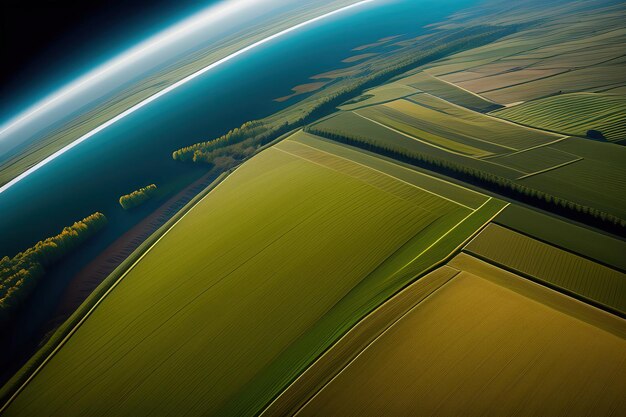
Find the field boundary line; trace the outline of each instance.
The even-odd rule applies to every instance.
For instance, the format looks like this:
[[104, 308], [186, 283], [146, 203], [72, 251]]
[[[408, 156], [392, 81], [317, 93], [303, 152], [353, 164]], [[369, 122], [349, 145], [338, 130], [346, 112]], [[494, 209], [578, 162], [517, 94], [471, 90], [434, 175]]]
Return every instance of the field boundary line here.
[[[405, 268], [408, 266], [438, 243], [445, 237], [463, 223], [470, 217], [477, 212], [489, 202], [494, 198], [489, 196], [489, 199], [482, 204], [481, 206], [470, 213], [466, 216], [430, 245], [421, 252], [409, 262], [403, 266], [400, 270]], [[496, 214], [489, 219], [486, 223], [490, 222], [507, 207], [511, 203], [507, 203], [504, 207], [499, 210]], [[470, 237], [473, 238], [474, 234]], [[478, 229], [482, 229], [482, 225], [481, 227]]]
[[578, 293], [563, 286], [560, 286], [544, 279], [540, 278], [501, 262], [497, 261], [470, 249], [463, 248], [462, 252], [483, 262], [518, 276], [542, 287], [546, 288], [559, 294], [577, 301], [589, 306], [618, 317], [622, 319], [626, 319], [626, 313], [616, 308], [591, 298], [583, 294]]
[[425, 92], [427, 94], [444, 101], [450, 105], [457, 108], [474, 113], [478, 115], [484, 116], [494, 120], [528, 130], [540, 132], [550, 136], [556, 136], [562, 138], [569, 137], [566, 135], [534, 127], [517, 123], [509, 120], [497, 117], [489, 113], [482, 113], [462, 106], [454, 103], [432, 94]]
[[[535, 146], [520, 150], [518, 150], [515, 152], [509, 154], [488, 156], [481, 159], [484, 159], [482, 160], [489, 159], [495, 159], [499, 157], [511, 156], [515, 155], [536, 149], [537, 149], [555, 144], [570, 138], [570, 136], [565, 136], [561, 138], [560, 138], [548, 143], [536, 145]], [[500, 119], [503, 120], [505, 119]], [[566, 151], [561, 151], [564, 152]]]
[[[496, 146], [513, 151], [518, 151], [518, 149], [513, 147], [501, 144], [494, 143], [487, 140], [472, 136], [467, 135], [470, 139], [482, 142], [492, 146]], [[424, 105], [416, 101], [411, 100], [407, 100], [407, 97], [403, 97], [398, 100], [403, 100], [408, 102], [428, 109], [437, 112], [447, 114], [435, 108], [431, 108]], [[426, 92], [422, 93], [423, 94], [428, 95], [432, 97], [447, 102], [445, 103], [455, 104], [443, 99], [442, 98]], [[467, 110], [472, 110], [467, 108], [461, 107]], [[476, 112], [477, 113], [485, 115], [484, 113]], [[450, 116], [455, 118], [457, 116]], [[474, 158], [483, 159], [478, 157]]]
[[[330, 167], [321, 163], [308, 159], [307, 158], [276, 147], [274, 150], [279, 151], [286, 154], [321, 167], [322, 168], [330, 170], [339, 174], [347, 176], [355, 180], [363, 183], [395, 198], [400, 199], [409, 203], [413, 205], [417, 209], [431, 214], [436, 216], [436, 214], [429, 210], [419, 206], [419, 205], [403, 197], [401, 197], [385, 189], [370, 183], [362, 179], [353, 176], [336, 169]], [[410, 186], [416, 187], [411, 184], [399, 179], [392, 177], [392, 179], [405, 183]]]
[[[305, 407], [321, 392], [331, 383], [343, 373], [346, 369], [372, 346], [376, 342], [388, 332], [400, 321], [417, 308], [421, 304], [447, 285], [459, 275], [462, 271], [458, 270], [454, 275], [440, 286], [430, 293], [424, 298], [412, 306], [410, 308], [394, 321], [372, 340], [366, 344], [364, 348], [344, 365], [334, 376], [319, 388], [314, 395], [309, 398], [305, 403], [301, 405], [293, 415], [293, 417], [297, 417], [301, 410]], [[370, 313], [370, 314], [374, 313], [385, 304], [393, 299], [393, 298], [400, 293], [398, 292]], [[402, 291], [406, 290], [405, 287]], [[354, 329], [355, 325], [351, 328]]]
[[[326, 139], [326, 143], [331, 143], [336, 146], [339, 146], [364, 155], [368, 157], [373, 158], [386, 163], [389, 165], [403, 169], [412, 173], [426, 177], [443, 183], [447, 185], [453, 186], [472, 193], [488, 198], [488, 195], [470, 188], [467, 188], [455, 183], [432, 175], [418, 170], [409, 168], [396, 162], [394, 162], [388, 159], [383, 155], [379, 158], [376, 157], [367, 153], [361, 152], [363, 149], [355, 148], [360, 150], [355, 150], [344, 145], [339, 142], [330, 142]], [[303, 145], [308, 146], [314, 149], [324, 151], [309, 145], [307, 145], [301, 142], [297, 142]], [[320, 137], [322, 139], [326, 138]]]
[[[284, 392], [285, 392], [299, 380], [300, 380], [310, 367], [320, 360], [328, 352], [357, 326], [364, 320], [396, 296], [416, 282], [420, 277], [436, 270], [441, 267], [446, 265], [454, 254], [461, 252], [464, 247], [487, 227], [502, 211], [508, 207], [512, 203], [505, 203], [505, 205], [479, 227], [470, 235], [445, 256], [425, 270], [417, 275], [403, 287], [393, 294], [374, 309], [363, 317], [324, 352], [305, 368], [304, 371], [289, 384], [270, 402], [265, 406], [259, 414], [259, 416], [263, 417], [266, 410], [280, 398]], [[334, 377], [317, 390], [315, 394], [308, 399], [293, 415], [297, 415], [301, 409], [313, 399], [319, 392], [342, 372], [358, 355], [351, 359]], [[456, 274], [438, 288], [439, 289], [459, 274]], [[359, 354], [365, 350], [372, 343], [370, 342]], [[404, 268], [404, 266], [396, 271], [397, 272]], [[395, 321], [389, 328], [398, 321]], [[420, 302], [424, 301], [423, 298]], [[454, 267], [449, 268], [456, 269]]]
[[[322, 150], [300, 142], [295, 142], [302, 146], [308, 147], [316, 151], [320, 152], [342, 159], [361, 166], [379, 173], [401, 182], [428, 193], [437, 197], [441, 198], [468, 209], [472, 211], [478, 210], [461, 203], [440, 195], [434, 192], [428, 190], [384, 172], [369, 166], [335, 154]], [[289, 154], [293, 156], [300, 157], [297, 155], [295, 155], [285, 150], [276, 147], [276, 149]], [[416, 171], [412, 171], [418, 174], [422, 174]], [[312, 162], [314, 162], [304, 158], [302, 158]], [[492, 197], [487, 197], [490, 199]]]
[[[414, 140], [429, 146], [439, 149], [448, 153], [456, 154], [456, 155], [478, 161], [482, 161], [490, 164], [495, 165], [506, 168], [512, 171], [523, 173], [523, 171], [503, 165], [494, 162], [490, 160], [485, 159], [491, 156], [481, 157], [481, 158], [470, 155], [463, 154], [434, 144], [424, 140], [411, 135], [407, 134], [396, 129], [374, 120], [366, 116], [360, 114], [355, 111], [351, 112], [371, 122], [381, 126], [389, 130], [402, 135], [412, 140]], [[501, 146], [502, 145], [494, 144], [497, 146]], [[509, 149], [515, 150], [515, 148], [511, 148]], [[502, 156], [501, 154], [497, 156]]]
[[474, 158], [470, 155], [465, 154], [437, 145], [401, 131], [392, 127], [386, 125], [361, 114], [355, 110], [351, 112], [364, 119], [376, 124], [389, 130], [404, 136], [412, 140], [415, 140], [428, 146], [434, 147], [443, 151], [465, 157]]
[[[436, 80], [450, 85], [454, 87], [462, 90], [489, 103], [500, 106], [505, 106], [492, 100], [482, 96], [479, 94], [469, 90], [456, 84], [443, 79], [439, 76], [433, 75], [427, 72], [428, 68], [422, 71], [422, 72], [428, 76]], [[436, 96], [440, 99], [441, 97]]]
[[538, 171], [527, 174], [516, 179], [517, 180], [525, 179], [533, 176], [536, 175], [551, 171], [580, 161], [584, 160], [584, 158], [580, 157], [579, 158], [560, 164]]
[[[390, 99], [386, 99], [380, 102], [373, 103], [367, 104], [361, 106], [355, 107], [352, 109], [343, 109], [340, 107], [344, 107], [358, 104], [358, 102], [356, 103], [344, 105], [337, 107], [341, 112], [353, 112], [362, 109], [385, 104], [398, 100], [402, 99], [406, 99], [412, 96], [422, 94], [425, 92], [419, 90], [414, 93], [407, 94]], [[367, 90], [363, 93], [367, 95]], [[382, 84], [385, 85], [392, 85], [390, 84]], [[371, 89], [377, 88], [376, 86]]]
[[[375, 338], [371, 341], [340, 370], [329, 380], [318, 389], [315, 394], [310, 397], [293, 415], [294, 417], [298, 415], [303, 408], [308, 404], [327, 386], [343, 372], [374, 343], [397, 324], [402, 319], [417, 308], [419, 305], [448, 284], [462, 272], [461, 270], [432, 292], [426, 297], [417, 303], [408, 310], [400, 317], [391, 324]], [[479, 227], [466, 239], [438, 262], [430, 268], [431, 272], [446, 264], [451, 256], [460, 251], [472, 240], [483, 231], [485, 227], [491, 223], [502, 211], [510, 205], [510, 203], [506, 203], [505, 205]], [[376, 311], [403, 291], [416, 282], [415, 280], [394, 294], [383, 303], [370, 313], [371, 314]], [[350, 329], [353, 329], [364, 319], [370, 314], [368, 314]], [[458, 223], [454, 228], [449, 230], [446, 235], [458, 225]], [[314, 362], [314, 363], [321, 359], [321, 356]], [[490, 196], [490, 200], [486, 201], [483, 205], [492, 199]], [[285, 392], [289, 387], [282, 391]], [[461, 223], [467, 219], [466, 217]], [[404, 269], [403, 267], [398, 270]], [[414, 258], [412, 262], [417, 258]], [[303, 375], [302, 373], [299, 378]], [[456, 269], [458, 268], [450, 267]]]

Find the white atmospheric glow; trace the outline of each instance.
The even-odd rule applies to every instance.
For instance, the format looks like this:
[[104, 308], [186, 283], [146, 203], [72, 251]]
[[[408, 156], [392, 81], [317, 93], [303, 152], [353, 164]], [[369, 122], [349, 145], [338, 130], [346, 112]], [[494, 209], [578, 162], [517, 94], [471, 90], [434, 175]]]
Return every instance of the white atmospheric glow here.
[[114, 72], [131, 65], [146, 56], [168, 45], [213, 22], [217, 22], [228, 17], [232, 14], [244, 9], [259, 0], [237, 0], [218, 4], [207, 9], [145, 41], [81, 77], [35, 105], [0, 128], [0, 135], [26, 122], [36, 114], [65, 99], [69, 98], [74, 93], [98, 81]]
[[[84, 76], [43, 101], [16, 118], [0, 130], [0, 135], [22, 124], [26, 123], [40, 112], [60, 101], [68, 99], [75, 92], [111, 73], [134, 62], [152, 51], [159, 49], [181, 37], [185, 36], [206, 25], [208, 21], [217, 21], [241, 10], [253, 3], [258, 3], [258, 0], [238, 0], [219, 4], [188, 19], [155, 37], [143, 43], [92, 72]], [[295, 25], [243, 48], [205, 67], [158, 92], [102, 124], [51, 155], [0, 187], [0, 194], [61, 155], [98, 133], [152, 102], [205, 73], [251, 50], [294, 31], [337, 14], [373, 1], [375, 0], [364, 0], [335, 10]]]

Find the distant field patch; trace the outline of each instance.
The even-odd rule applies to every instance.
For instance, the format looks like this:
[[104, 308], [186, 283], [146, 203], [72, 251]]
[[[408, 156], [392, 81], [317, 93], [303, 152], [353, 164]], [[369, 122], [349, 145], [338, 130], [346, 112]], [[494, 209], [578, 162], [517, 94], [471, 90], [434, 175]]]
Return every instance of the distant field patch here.
[[[370, 344], [358, 346], [360, 353], [346, 366], [333, 372], [334, 378], [324, 385], [298, 412], [297, 416], [317, 416], [376, 417], [384, 415], [450, 415], [479, 416], [492, 413], [496, 404], [498, 415], [557, 415], [570, 408], [583, 415], [607, 415], [626, 406], [623, 394], [624, 375], [626, 371], [626, 326], [623, 320], [535, 284], [520, 277], [463, 254], [453, 259], [447, 266], [460, 272], [422, 300]], [[307, 372], [283, 395], [290, 396], [290, 390], [297, 391], [301, 380], [307, 381]], [[357, 333], [362, 330], [358, 325], [352, 331]], [[332, 348], [325, 357], [333, 358]], [[438, 280], [437, 275], [423, 279]]]
[[390, 36], [382, 38], [375, 42], [367, 44], [362, 45], [354, 48], [353, 51], [363, 51], [363, 50], [375, 48], [386, 44], [395, 39], [396, 39], [402, 35], [393, 35], [395, 36]]
[[[503, 202], [469, 191], [472, 199], [482, 198], [475, 209], [423, 187], [430, 181], [441, 181], [428, 177], [417, 185], [395, 177], [392, 163], [380, 164], [375, 157], [345, 148], [347, 153], [335, 154], [323, 143], [318, 149], [312, 136], [299, 133], [247, 161], [195, 206], [141, 259], [11, 404], [8, 413], [18, 416], [84, 415], [91, 405], [99, 404], [104, 416], [132, 414], [137, 410], [151, 414], [196, 415], [255, 415], [298, 374], [366, 314], [457, 248], [505, 206]], [[349, 151], [361, 156], [358, 162], [350, 161]], [[459, 187], [460, 196], [469, 194]]]
[[331, 79], [331, 80], [348, 77], [360, 74], [360, 70], [353, 68], [348, 68], [346, 69], [339, 69], [330, 71], [312, 76], [309, 78], [313, 80], [322, 79]]
[[342, 60], [343, 63], [351, 63], [363, 61], [370, 58], [375, 56], [379, 54], [376, 53], [365, 53], [363, 54], [355, 55]]
[[313, 92], [319, 90], [329, 83], [321, 80], [320, 82], [309, 83], [296, 86], [296, 87], [292, 88], [293, 94], [274, 99], [274, 101], [279, 102], [283, 102], [288, 100], [296, 96], [305, 94]]
[[529, 102], [510, 108], [499, 110], [492, 114], [519, 123], [572, 135], [585, 136], [590, 129], [600, 131], [609, 141], [617, 141], [626, 139], [626, 95], [593, 93], [573, 93], [554, 96]]
[[[373, 119], [367, 117], [367, 112], [362, 111], [372, 109], [369, 107], [351, 112], [341, 112], [329, 118], [323, 120], [312, 125], [316, 129], [358, 137], [366, 138], [369, 142], [392, 148], [398, 148], [424, 155], [432, 155], [445, 160], [452, 161], [462, 166], [467, 166], [495, 173], [505, 178], [514, 179], [526, 173], [499, 164], [490, 162], [486, 159], [482, 159], [451, 152], [444, 147], [393, 129]], [[446, 138], [450, 138], [451, 134], [442, 126], [435, 124], [429, 131], [432, 135], [439, 131]], [[426, 126], [433, 126], [428, 120], [420, 120], [420, 126], [424, 131]], [[512, 151], [505, 148], [501, 148], [503, 153]], [[485, 146], [496, 147], [492, 144], [485, 143]]]
[[368, 90], [360, 96], [338, 107], [342, 110], [352, 110], [363, 107], [369, 106], [386, 102], [413, 95], [420, 91], [412, 87], [399, 84], [390, 84]]
[[626, 274], [557, 248], [500, 226], [490, 223], [464, 250], [487, 260], [533, 277], [539, 280], [620, 311], [626, 314]]

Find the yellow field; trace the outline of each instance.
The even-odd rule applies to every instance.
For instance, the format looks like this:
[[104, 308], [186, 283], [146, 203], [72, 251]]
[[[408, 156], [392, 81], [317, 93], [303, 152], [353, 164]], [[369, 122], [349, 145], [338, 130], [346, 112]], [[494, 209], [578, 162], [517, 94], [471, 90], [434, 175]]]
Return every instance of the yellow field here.
[[356, 416], [360, 417], [454, 415], [472, 416], [493, 415], [579, 415], [608, 416], [626, 408], [626, 321], [617, 318], [466, 255], [460, 255], [448, 264], [461, 272], [417, 305], [365, 349], [329, 383], [322, 388], [296, 415], [301, 416]]

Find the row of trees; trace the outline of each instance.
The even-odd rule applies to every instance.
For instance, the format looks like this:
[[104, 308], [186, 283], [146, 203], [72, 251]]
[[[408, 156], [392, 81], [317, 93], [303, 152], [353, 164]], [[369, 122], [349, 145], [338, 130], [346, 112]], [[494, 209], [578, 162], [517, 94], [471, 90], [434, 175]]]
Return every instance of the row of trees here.
[[262, 121], [248, 121], [238, 128], [233, 129], [216, 139], [197, 143], [180, 149], [173, 152], [172, 156], [174, 160], [185, 162], [191, 161], [196, 162], [205, 162], [206, 157], [203, 155], [217, 149], [236, 144], [248, 138], [256, 136], [269, 130]]
[[405, 148], [387, 145], [372, 139], [355, 136], [345, 132], [333, 131], [315, 126], [306, 128], [307, 132], [380, 154], [474, 184], [481, 187], [560, 214], [578, 221], [602, 228], [622, 236], [626, 236], [626, 220], [592, 207], [584, 205], [538, 190], [525, 186], [505, 178], [451, 161], [412, 151]]
[[39, 280], [45, 273], [45, 269], [53, 264], [76, 248], [106, 225], [108, 219], [101, 213], [97, 212], [75, 223], [71, 227], [66, 227], [57, 235], [38, 242], [33, 246], [11, 258], [6, 256], [0, 260], [0, 323], [8, 318], [35, 286]]
[[507, 27], [495, 26], [478, 26], [456, 30], [440, 32], [431, 38], [431, 43], [422, 45], [424, 50], [387, 67], [360, 78], [342, 89], [321, 98], [308, 110], [295, 120], [284, 122], [277, 126], [273, 126], [260, 121], [248, 122], [216, 139], [197, 143], [173, 152], [172, 157], [176, 161], [201, 163], [216, 166], [216, 158], [231, 157], [238, 161], [252, 154], [260, 147], [276, 139], [288, 131], [301, 127], [335, 111], [337, 106], [358, 95], [367, 89], [381, 84], [388, 80], [409, 70], [444, 57], [464, 49], [480, 46], [517, 31], [518, 26], [512, 25]]
[[119, 198], [119, 202], [123, 209], [128, 210], [138, 206], [142, 204], [151, 198], [157, 193], [157, 187], [154, 183], [126, 195], [124, 195]]

